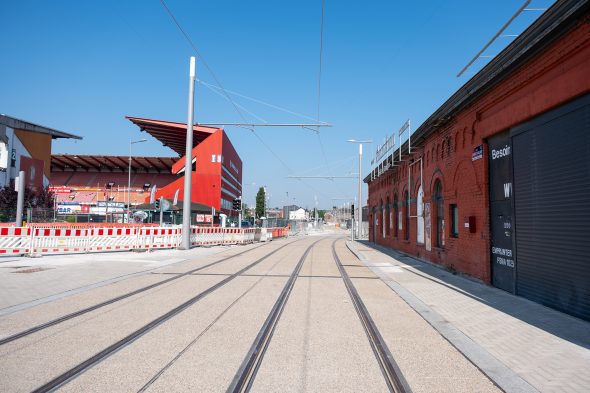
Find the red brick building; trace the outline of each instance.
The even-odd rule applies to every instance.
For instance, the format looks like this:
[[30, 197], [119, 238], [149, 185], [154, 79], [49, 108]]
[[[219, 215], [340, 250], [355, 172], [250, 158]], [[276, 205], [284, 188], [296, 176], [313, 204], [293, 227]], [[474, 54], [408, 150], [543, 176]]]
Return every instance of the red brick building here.
[[407, 143], [390, 151], [376, 162], [376, 166], [365, 179], [368, 184], [369, 227], [370, 241], [390, 247], [478, 278], [499, 288], [590, 321], [590, 256], [587, 246], [590, 235], [590, 43], [590, 13], [589, 1], [573, 1], [558, 1], [512, 43], [453, 95], [412, 134], [411, 153]]

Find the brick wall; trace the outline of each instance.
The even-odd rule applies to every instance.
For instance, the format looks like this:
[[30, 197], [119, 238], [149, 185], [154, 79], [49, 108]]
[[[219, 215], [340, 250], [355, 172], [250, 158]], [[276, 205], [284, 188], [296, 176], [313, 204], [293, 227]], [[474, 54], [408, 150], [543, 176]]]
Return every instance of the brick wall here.
[[[489, 221], [488, 156], [486, 138], [501, 132], [590, 91], [590, 28], [588, 18], [584, 18], [577, 26], [495, 87], [466, 108], [457, 113], [443, 126], [435, 130], [413, 150], [411, 158], [415, 162], [422, 158], [423, 168], [424, 202], [434, 206], [433, 192], [437, 180], [441, 182], [444, 214], [444, 244], [441, 248], [436, 246], [436, 209], [432, 209], [432, 250], [427, 252], [425, 245], [417, 243], [417, 218], [410, 218], [409, 241], [405, 240], [406, 225], [404, 196], [408, 188], [408, 161], [390, 170], [369, 183], [369, 224], [370, 240], [468, 274], [490, 284], [491, 278], [489, 249], [490, 235]], [[410, 205], [410, 216], [416, 216], [416, 201], [420, 179], [420, 163], [411, 166]], [[390, 226], [388, 210], [394, 211], [394, 200], [397, 195], [398, 212], [402, 211], [403, 227], [396, 238], [394, 228], [383, 236], [383, 225]], [[450, 214], [449, 208], [451, 204], [457, 204], [459, 215], [459, 237], [451, 237]], [[473, 234], [463, 224], [469, 215], [475, 217], [476, 230]], [[483, 145], [483, 158], [472, 162], [472, 152], [477, 145]], [[398, 215], [394, 214], [394, 226], [398, 225]], [[374, 225], [375, 215], [378, 219], [378, 226]], [[382, 205], [386, 213], [384, 218]], [[404, 159], [409, 160], [407, 153]]]

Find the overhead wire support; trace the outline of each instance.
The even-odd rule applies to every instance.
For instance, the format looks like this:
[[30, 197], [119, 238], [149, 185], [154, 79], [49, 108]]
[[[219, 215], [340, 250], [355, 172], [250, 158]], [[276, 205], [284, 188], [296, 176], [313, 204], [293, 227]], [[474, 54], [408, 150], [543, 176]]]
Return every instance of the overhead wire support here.
[[[319, 63], [318, 76], [317, 99], [317, 122], [320, 123], [321, 95], [321, 82], [323, 63], [323, 34], [324, 22], [325, 4], [325, 0], [321, 0], [321, 5], [320, 33], [319, 52]], [[316, 132], [317, 137], [321, 152], [328, 170], [330, 169], [328, 161], [318, 128]]]
[[[163, 7], [196, 54], [213, 78], [218, 87], [226, 98], [232, 105], [246, 125], [247, 121], [244, 115], [236, 103], [231, 97], [221, 83], [211, 68], [200, 53], [188, 34], [182, 27], [170, 9], [169, 9], [164, 0], [159, 0]], [[260, 142], [281, 164], [287, 171], [292, 173], [292, 170], [283, 160], [258, 134], [254, 128], [242, 125], [236, 126], [239, 127], [250, 130], [252, 133]], [[324, 194], [322, 192], [317, 190], [310, 185], [304, 182], [308, 187], [316, 191], [320, 194]]]
[[306, 178], [325, 179], [331, 179], [329, 180], [344, 178], [350, 178], [355, 179], [357, 178], [356, 174], [355, 176], [320, 176], [322, 175], [316, 176], [302, 176], [290, 175], [286, 177], [288, 178], [301, 179]]
[[[276, 105], [271, 104], [255, 98], [230, 90], [226, 89], [226, 92], [231, 94], [248, 100], [280, 111], [302, 118], [307, 120], [316, 121], [321, 124], [327, 124], [327, 122], [324, 122], [312, 117], [301, 114], [287, 109]], [[202, 80], [197, 79], [196, 82], [201, 84], [211, 89], [220, 89], [220, 87], [213, 85]]]
[[525, 2], [517, 11], [504, 25], [492, 38], [475, 56], [457, 75], [457, 77], [460, 77], [477, 59], [481, 57], [481, 56], [490, 45], [502, 34], [508, 27], [526, 8], [531, 2], [531, 0], [526, 0]]
[[332, 125], [327, 123], [319, 124], [311, 124], [289, 123], [198, 123], [198, 125], [203, 126], [226, 126], [249, 127], [301, 127], [305, 128], [310, 127], [332, 127]]

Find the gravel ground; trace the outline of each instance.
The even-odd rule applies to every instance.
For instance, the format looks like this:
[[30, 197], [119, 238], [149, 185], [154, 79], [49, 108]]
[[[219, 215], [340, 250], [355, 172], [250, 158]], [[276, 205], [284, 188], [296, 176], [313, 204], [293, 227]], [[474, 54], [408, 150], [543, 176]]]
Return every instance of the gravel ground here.
[[[424, 392], [500, 392], [498, 388], [467, 359], [448, 342], [404, 301], [379, 280], [352, 279], [355, 286], [390, 350], [404, 376], [415, 393]], [[345, 247], [344, 242], [340, 242], [337, 248], [338, 254], [343, 263], [347, 264], [357, 258]]]
[[[0, 392], [28, 392], [72, 367], [245, 266], [286, 244], [290, 244], [190, 307], [120, 350], [59, 389], [68, 392], [123, 392], [145, 390], [152, 392], [215, 392], [227, 389], [286, 282], [307, 247], [319, 240], [318, 244], [310, 251], [279, 321], [253, 385], [254, 392], [299, 391], [313, 392], [386, 392], [387, 386], [332, 255], [331, 245], [337, 236], [312, 236], [269, 243], [236, 258], [182, 278], [0, 347]], [[494, 392], [498, 389], [476, 368], [346, 249], [343, 239], [337, 242], [339, 256], [414, 392]], [[8, 334], [61, 315], [240, 252], [247, 248], [237, 247], [215, 255], [210, 254], [162, 267], [150, 274], [132, 278], [61, 299], [0, 318], [0, 334]]]
[[252, 392], [274, 392], [280, 388], [280, 392], [387, 392], [387, 387], [363, 329], [341, 279], [325, 278], [330, 275], [339, 275], [337, 267], [332, 256], [329, 240], [322, 240], [321, 246], [312, 250], [300, 274], [307, 276], [297, 280], [271, 341], [253, 385]]

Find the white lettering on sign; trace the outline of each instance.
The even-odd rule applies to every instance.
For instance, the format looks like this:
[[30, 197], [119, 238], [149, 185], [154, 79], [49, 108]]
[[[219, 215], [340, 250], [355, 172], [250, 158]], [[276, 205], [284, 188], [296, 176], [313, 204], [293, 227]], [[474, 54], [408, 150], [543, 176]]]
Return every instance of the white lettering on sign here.
[[510, 198], [511, 191], [512, 185], [511, 183], [505, 183], [504, 186], [504, 190], [505, 198]]
[[492, 247], [492, 253], [498, 255], [506, 256], [508, 257], [512, 257], [512, 250], [510, 249], [501, 248], [497, 247]]
[[511, 153], [511, 147], [507, 145], [503, 148], [498, 150], [492, 149], [492, 160], [493, 160], [507, 156], [509, 156]]
[[509, 267], [514, 268], [514, 262], [512, 259], [508, 259], [501, 257], [496, 257], [496, 263], [500, 264], [501, 265]]

